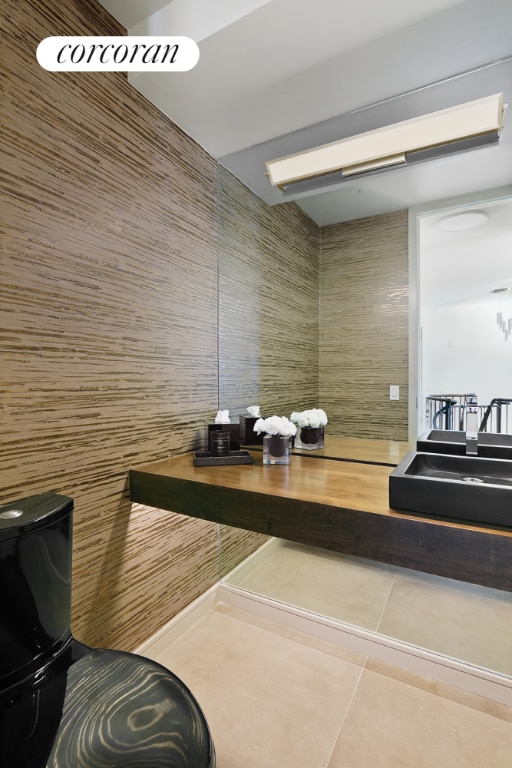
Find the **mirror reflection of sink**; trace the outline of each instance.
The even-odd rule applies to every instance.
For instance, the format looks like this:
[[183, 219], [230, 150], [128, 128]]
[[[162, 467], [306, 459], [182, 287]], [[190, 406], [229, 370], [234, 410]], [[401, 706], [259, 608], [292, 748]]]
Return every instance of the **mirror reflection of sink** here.
[[[432, 453], [446, 453], [460, 455], [466, 455], [466, 435], [464, 431], [430, 429], [423, 433], [417, 440], [417, 450]], [[512, 459], [512, 434], [478, 432], [478, 456], [485, 457], [507, 459]]]
[[436, 453], [410, 452], [392, 472], [389, 478], [389, 506], [400, 510], [475, 522], [512, 527], [512, 461], [507, 460]]

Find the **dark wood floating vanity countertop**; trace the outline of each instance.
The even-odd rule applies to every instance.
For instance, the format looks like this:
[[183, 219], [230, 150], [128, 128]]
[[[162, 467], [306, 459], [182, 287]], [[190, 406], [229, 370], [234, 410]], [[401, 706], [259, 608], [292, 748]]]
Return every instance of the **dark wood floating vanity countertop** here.
[[[398, 453], [397, 464], [410, 447], [407, 443], [384, 446], [388, 441], [369, 441], [360, 458], [355, 455], [337, 456], [340, 460], [314, 460], [305, 452], [293, 455], [289, 466], [262, 464], [262, 451], [251, 451], [255, 463], [243, 465], [194, 466], [192, 453], [134, 467], [130, 472], [130, 501], [169, 511], [374, 560], [505, 590], [512, 591], [512, 531], [402, 513], [390, 508], [388, 501], [388, 479], [393, 467], [383, 461], [387, 449]], [[354, 447], [363, 449], [361, 441], [357, 441]]]

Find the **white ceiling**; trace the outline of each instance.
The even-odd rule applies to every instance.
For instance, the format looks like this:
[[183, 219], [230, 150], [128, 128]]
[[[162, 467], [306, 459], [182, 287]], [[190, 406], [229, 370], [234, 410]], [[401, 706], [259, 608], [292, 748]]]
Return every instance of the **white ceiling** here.
[[[134, 86], [271, 205], [283, 201], [282, 192], [271, 187], [265, 175], [265, 161], [328, 141], [502, 90], [512, 106], [512, 2], [508, 0], [429, 0], [423, 3], [406, 0], [360, 0], [350, 3], [342, 0], [213, 0], [99, 0], [133, 34], [185, 34], [197, 40], [201, 56], [195, 69], [184, 73], [135, 73], [129, 77]], [[340, 188], [299, 198], [297, 203], [320, 225], [386, 212], [431, 200], [512, 183], [512, 119], [509, 111], [499, 148], [487, 149], [345, 183]], [[492, 68], [486, 65], [510, 59]]]
[[[468, 303], [472, 304], [484, 302], [497, 303], [492, 291], [501, 288], [512, 288], [512, 198], [463, 205], [450, 211], [445, 209], [422, 215], [419, 220], [421, 306], [425, 308]], [[449, 232], [439, 227], [439, 221], [453, 212], [463, 211], [476, 210], [486, 212], [488, 220], [473, 230]]]
[[[394, 122], [502, 91], [509, 106], [499, 145], [345, 182], [327, 191], [291, 196], [319, 226], [426, 204], [436, 200], [456, 198], [496, 188], [512, 187], [512, 0], [359, 0], [350, 3], [344, 0], [172, 0], [99, 0], [132, 34], [188, 35], [198, 42], [201, 59], [191, 72], [130, 74], [130, 83], [269, 204], [284, 202], [283, 193], [271, 186], [265, 174], [265, 161]], [[512, 209], [509, 203], [498, 218], [496, 209], [485, 226], [469, 234], [473, 253], [487, 253], [484, 238], [494, 239], [493, 228], [512, 230]], [[440, 264], [453, 251], [459, 236], [450, 233], [451, 237], [431, 238]], [[477, 265], [467, 255], [465, 273], [478, 273]], [[422, 233], [435, 229], [432, 215], [423, 223]], [[512, 257], [505, 262], [512, 283]], [[501, 270], [497, 280], [506, 279]]]

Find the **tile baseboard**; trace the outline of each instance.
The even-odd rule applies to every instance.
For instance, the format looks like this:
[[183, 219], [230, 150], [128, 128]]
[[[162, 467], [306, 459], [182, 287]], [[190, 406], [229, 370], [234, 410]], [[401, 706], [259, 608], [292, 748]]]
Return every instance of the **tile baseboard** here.
[[217, 601], [288, 627], [302, 633], [349, 649], [382, 662], [492, 700], [512, 707], [512, 678], [505, 675], [472, 665], [371, 631], [335, 620], [225, 584], [218, 584]]
[[362, 655], [508, 706], [512, 706], [512, 678], [411, 645], [377, 633], [319, 615], [245, 590], [222, 582], [218, 582], [184, 609], [138, 647], [134, 652], [155, 658], [186, 632], [208, 612], [220, 603], [336, 646], [346, 648]]

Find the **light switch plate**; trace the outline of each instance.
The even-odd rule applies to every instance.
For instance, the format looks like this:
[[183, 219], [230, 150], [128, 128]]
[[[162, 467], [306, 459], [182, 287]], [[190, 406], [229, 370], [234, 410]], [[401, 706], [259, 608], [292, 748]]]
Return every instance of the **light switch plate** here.
[[399, 385], [390, 385], [389, 399], [392, 400], [399, 400]]

